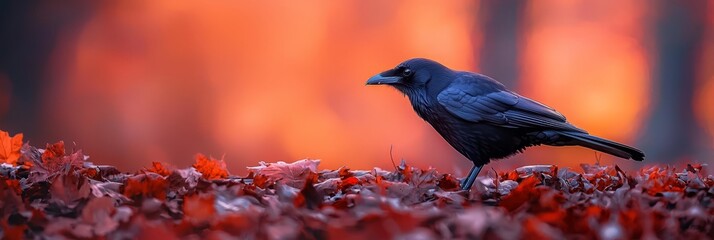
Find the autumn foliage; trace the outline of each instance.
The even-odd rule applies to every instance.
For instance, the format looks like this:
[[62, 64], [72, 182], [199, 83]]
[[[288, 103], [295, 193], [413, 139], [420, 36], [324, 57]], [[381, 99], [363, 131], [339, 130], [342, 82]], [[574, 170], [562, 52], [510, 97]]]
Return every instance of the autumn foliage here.
[[663, 238], [668, 239], [710, 239], [714, 234], [714, 177], [707, 175], [700, 165], [688, 165], [682, 169], [655, 166], [627, 174], [616, 166], [582, 165], [582, 172], [549, 165], [526, 166], [504, 173], [489, 172], [480, 177], [471, 192], [459, 191], [459, 180], [452, 175], [410, 166], [404, 162], [392, 169], [353, 170], [345, 167], [334, 170], [318, 170], [319, 160], [269, 163], [260, 162], [247, 176], [230, 176], [223, 161], [199, 154], [193, 167], [179, 168], [156, 162], [139, 172], [123, 172], [111, 166], [95, 165], [79, 150], [68, 151], [62, 142], [47, 145], [41, 150], [23, 143], [21, 133], [12, 137], [0, 131], [0, 162], [0, 228], [3, 239], [43, 238], [98, 239], [200, 239], [396, 239], [520, 239], [527, 238], [550, 239], [572, 238], [603, 239]]
[[20, 156], [20, 150], [22, 146], [23, 142], [23, 133], [16, 134], [12, 137], [10, 137], [8, 132], [0, 130], [0, 162], [3, 162], [11, 164], [15, 164]]

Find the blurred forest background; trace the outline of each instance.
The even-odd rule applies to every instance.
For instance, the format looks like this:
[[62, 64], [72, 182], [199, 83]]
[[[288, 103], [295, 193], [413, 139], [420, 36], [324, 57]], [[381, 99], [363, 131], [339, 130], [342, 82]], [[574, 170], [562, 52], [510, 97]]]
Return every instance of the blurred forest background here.
[[[701, 0], [582, 1], [558, 0], [536, 1], [499, 0], [475, 1], [225, 1], [127, 0], [105, 1], [88, 0], [48, 1], [0, 1], [0, 130], [25, 133], [25, 139], [38, 146], [64, 139], [69, 148], [83, 148], [95, 163], [115, 165], [126, 170], [139, 169], [153, 160], [187, 167], [198, 152], [224, 158], [235, 174], [260, 161], [291, 161], [304, 158], [322, 158], [322, 167], [333, 168], [345, 165], [355, 168], [391, 167], [389, 148], [393, 144], [395, 161], [402, 158], [419, 167], [433, 166], [463, 174], [471, 164], [445, 143], [430, 126], [418, 118], [402, 95], [386, 87], [364, 87], [365, 79], [410, 57], [432, 58], [452, 68], [480, 72], [501, 81], [510, 88], [559, 110], [573, 123], [590, 133], [639, 147], [647, 153], [647, 160], [641, 164], [602, 155], [602, 163], [615, 163], [630, 169], [653, 163], [713, 162], [714, 134], [714, 2]], [[522, 165], [556, 163], [564, 167], [594, 162], [597, 156], [591, 149], [538, 147], [490, 166], [497, 169]]]

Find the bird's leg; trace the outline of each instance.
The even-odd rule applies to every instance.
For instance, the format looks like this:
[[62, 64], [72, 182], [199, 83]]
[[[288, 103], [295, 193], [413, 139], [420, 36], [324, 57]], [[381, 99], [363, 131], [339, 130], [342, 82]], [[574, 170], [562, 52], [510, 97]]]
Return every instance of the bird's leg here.
[[474, 165], [471, 169], [467, 177], [465, 178], [463, 183], [462, 184], [462, 190], [470, 190], [475, 180], [483, 166], [481, 164], [481, 166], [474, 164]]
[[462, 187], [466, 185], [466, 181], [467, 183], [468, 179], [470, 179], [474, 172], [474, 168], [476, 168], [476, 165], [473, 165], [467, 176], [460, 181], [460, 184]]

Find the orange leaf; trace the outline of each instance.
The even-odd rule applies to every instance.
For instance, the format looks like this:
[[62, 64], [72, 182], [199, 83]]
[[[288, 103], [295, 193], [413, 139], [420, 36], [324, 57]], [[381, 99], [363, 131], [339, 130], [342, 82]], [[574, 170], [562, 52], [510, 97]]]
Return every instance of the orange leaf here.
[[340, 177], [340, 178], [345, 179], [349, 177], [352, 177], [354, 174], [349, 171], [349, 168], [345, 167], [342, 167], [338, 169], [338, 173]]
[[225, 162], [222, 160], [218, 160], [211, 157], [211, 158], [199, 153], [196, 157], [196, 163], [192, 165], [195, 169], [203, 175], [203, 177], [209, 180], [213, 180], [220, 179], [228, 177], [228, 172], [226, 168]]
[[156, 173], [163, 176], [168, 176], [171, 174], [172, 170], [169, 170], [165, 164], [163, 164], [160, 162], [152, 162], [152, 167], [146, 169], [147, 171]]
[[349, 177], [343, 180], [339, 183], [339, 189], [343, 190], [344, 191], [349, 188], [358, 184], [361, 184], [361, 182], [357, 177], [351, 176], [353, 177]]
[[253, 176], [253, 185], [264, 189], [268, 187], [271, 183], [269, 177], [266, 176], [261, 174], [260, 174]]
[[16, 165], [17, 161], [20, 156], [20, 149], [22, 148], [23, 134], [19, 133], [10, 138], [8, 131], [7, 132], [0, 130], [0, 162]]

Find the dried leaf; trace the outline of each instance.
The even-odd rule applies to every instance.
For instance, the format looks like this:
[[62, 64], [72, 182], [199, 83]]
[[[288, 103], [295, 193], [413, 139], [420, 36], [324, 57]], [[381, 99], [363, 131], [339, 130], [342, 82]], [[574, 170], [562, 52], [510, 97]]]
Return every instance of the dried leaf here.
[[162, 176], [168, 176], [171, 174], [172, 170], [169, 169], [166, 165], [166, 164], [159, 162], [152, 162], [152, 167], [146, 169], [147, 171], [156, 173]]
[[224, 162], [200, 155], [193, 167], [177, 169], [158, 162], [138, 173], [123, 173], [111, 166], [94, 165], [79, 151], [67, 155], [61, 141], [41, 150], [26, 144], [22, 146], [17, 164], [0, 164], [0, 225], [2, 238], [70, 239], [134, 239], [138, 238], [177, 239], [365, 239], [513, 239], [536, 238], [561, 239], [708, 239], [714, 232], [714, 205], [711, 198], [714, 194], [714, 177], [705, 174], [702, 165], [690, 164], [678, 171], [672, 166], [653, 166], [629, 173], [617, 166], [584, 164], [582, 172], [551, 166], [527, 166], [504, 172], [493, 171], [477, 179], [477, 186], [469, 192], [459, 190], [459, 181], [450, 174], [440, 173], [435, 169], [419, 169], [403, 163], [390, 171], [374, 168], [368, 171], [352, 170], [346, 167], [316, 172], [319, 161], [305, 160], [292, 163], [262, 163], [257, 167], [251, 167], [248, 177], [229, 176]]
[[13, 213], [17, 213], [25, 209], [21, 197], [21, 192], [20, 185], [18, 180], [8, 179], [0, 176], [0, 217], [3, 218]]
[[103, 236], [115, 230], [120, 225], [112, 216], [115, 211], [114, 200], [108, 197], [102, 197], [100, 198], [94, 198], [90, 200], [84, 208], [81, 217], [84, 223], [92, 226], [92, 232], [94, 236]]
[[510, 192], [510, 194], [503, 198], [499, 205], [512, 212], [529, 201], [530, 201], [536, 184], [540, 182], [536, 177], [532, 176], [525, 179], [519, 184], [517, 188]]
[[216, 216], [215, 201], [215, 195], [209, 194], [196, 194], [198, 195], [188, 196], [184, 197], [184, 202], [183, 211], [187, 219], [195, 223], [202, 222], [208, 222]]
[[319, 165], [320, 160], [310, 160], [306, 159], [290, 163], [281, 162], [273, 163], [268, 163], [260, 162], [260, 166], [252, 167], [248, 167], [248, 169], [254, 171], [258, 174], [266, 175], [271, 181], [276, 181], [289, 186], [297, 188], [302, 188], [305, 183], [305, 179], [312, 173], [317, 173], [317, 165]]
[[315, 189], [314, 184], [317, 180], [317, 174], [312, 175], [307, 177], [304, 186], [297, 196], [294, 201], [294, 205], [297, 207], [305, 207], [308, 209], [314, 210], [320, 207], [323, 201], [322, 197], [319, 192]]
[[202, 154], [198, 154], [196, 157], [196, 163], [193, 164], [193, 166], [196, 170], [202, 174], [204, 178], [211, 180], [222, 179], [228, 177], [228, 173], [225, 162], [222, 160], [218, 160], [211, 157], [208, 157]]
[[49, 190], [52, 197], [51, 201], [59, 203], [63, 205], [71, 205], [77, 203], [79, 200], [88, 198], [91, 192], [91, 188], [86, 177], [83, 176], [72, 171], [68, 171], [54, 177], [51, 182], [51, 186]]
[[3, 239], [12, 240], [20, 240], [25, 239], [25, 232], [28, 227], [27, 225], [11, 225], [6, 222], [8, 221], [2, 220], [4, 221], [0, 222], [0, 226], [2, 227]]
[[61, 157], [65, 155], [65, 151], [64, 142], [62, 141], [58, 141], [57, 143], [51, 144], [47, 144], [46, 148], [42, 154], [41, 159], [43, 163], [47, 164], [47, 162], [55, 158]]
[[442, 190], [451, 191], [456, 191], [460, 189], [460, 184], [459, 180], [454, 177], [450, 174], [444, 174], [439, 178], [438, 183], [438, 187], [442, 189]]
[[168, 184], [164, 177], [157, 174], [142, 174], [134, 177], [128, 178], [123, 191], [123, 194], [130, 198], [137, 200], [138, 199], [142, 199], [148, 197], [156, 198], [162, 200], [166, 199], [166, 195]]

